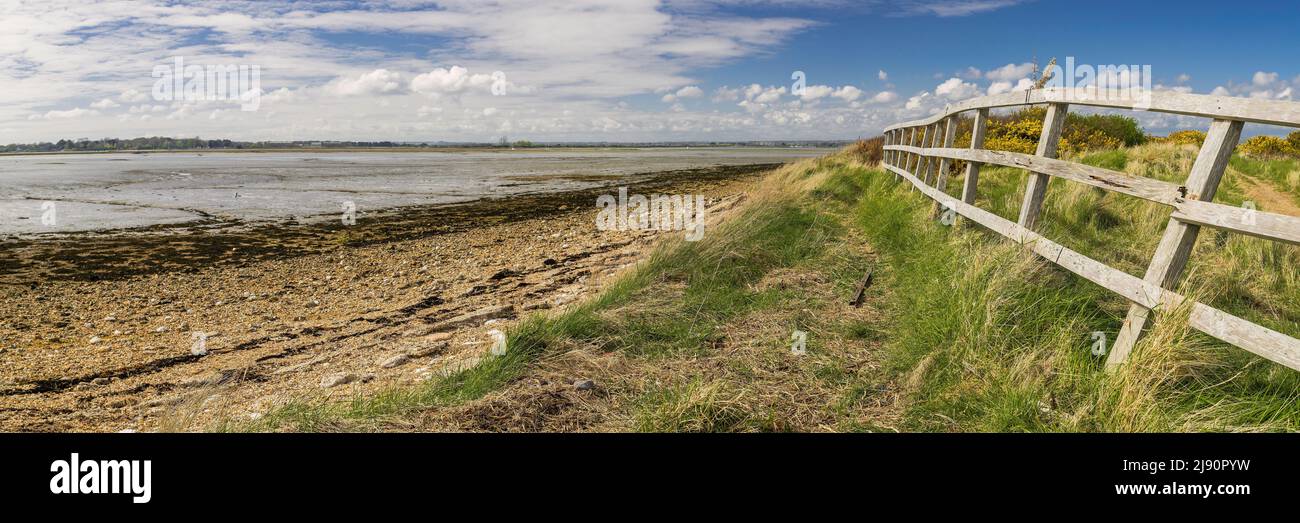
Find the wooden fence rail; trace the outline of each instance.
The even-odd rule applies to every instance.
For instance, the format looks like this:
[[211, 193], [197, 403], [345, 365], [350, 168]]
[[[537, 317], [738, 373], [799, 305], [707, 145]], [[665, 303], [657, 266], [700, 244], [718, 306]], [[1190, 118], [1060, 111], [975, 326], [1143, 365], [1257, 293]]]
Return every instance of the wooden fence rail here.
[[[1025, 246], [1046, 259], [1131, 301], [1130, 309], [1106, 361], [1109, 369], [1124, 363], [1154, 310], [1176, 308], [1189, 300], [1175, 291], [1202, 225], [1271, 240], [1300, 245], [1300, 221], [1298, 217], [1224, 205], [1212, 201], [1245, 122], [1300, 127], [1300, 103], [1166, 92], [1147, 93], [1145, 98], [1123, 98], [1087, 89], [1041, 89], [976, 98], [952, 105], [931, 118], [896, 124], [885, 129], [884, 168], [936, 201], [936, 210], [948, 209]], [[1185, 183], [1180, 185], [1056, 159], [1056, 149], [1070, 105], [1131, 109], [1213, 118], [1212, 124]], [[1035, 231], [1050, 177], [1056, 177], [1172, 207], [1168, 225], [1142, 279], [1099, 262], [1041, 236]], [[1198, 302], [1192, 302], [1189, 324], [1192, 328], [1293, 369], [1300, 370], [1300, 340], [1259, 325]], [[990, 108], [1047, 104], [1048, 108], [1035, 155], [982, 149]], [[1030, 174], [1018, 220], [1013, 222], [974, 206], [979, 172], [983, 164], [1026, 169]], [[975, 111], [971, 147], [967, 149], [951, 147], [960, 115], [968, 111]], [[947, 194], [948, 165], [954, 159], [968, 162], [960, 199]]]

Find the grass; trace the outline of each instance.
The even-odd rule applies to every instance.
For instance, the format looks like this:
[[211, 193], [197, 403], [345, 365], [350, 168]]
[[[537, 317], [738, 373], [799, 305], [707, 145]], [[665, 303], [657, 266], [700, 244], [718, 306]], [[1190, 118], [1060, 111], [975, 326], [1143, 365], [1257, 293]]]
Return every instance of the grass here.
[[[1225, 431], [1300, 430], [1300, 374], [1186, 328], [1186, 310], [1161, 313], [1127, 365], [1112, 375], [1090, 350], [1097, 331], [1112, 343], [1129, 304], [1120, 297], [1042, 260], [997, 235], [961, 221], [950, 227], [933, 218], [929, 200], [851, 153], [792, 164], [770, 175], [735, 214], [699, 242], [665, 240], [638, 266], [593, 299], [557, 313], [530, 318], [510, 332], [508, 354], [447, 377], [343, 403], [303, 400], [279, 408], [252, 425], [226, 425], [227, 430], [374, 430], [411, 426], [423, 411], [479, 402], [508, 402], [523, 377], [545, 375], [582, 353], [584, 358], [614, 357], [601, 381], [609, 395], [597, 404], [609, 421], [602, 429], [652, 431], [912, 430], [917, 431]], [[1300, 335], [1300, 252], [1293, 246], [1206, 231], [1196, 246], [1182, 293], [1293, 336]], [[1168, 210], [1152, 203], [1053, 179], [1042, 215], [1043, 235], [1122, 270], [1141, 276], [1168, 218]], [[1082, 155], [1078, 162], [1180, 183], [1195, 157], [1195, 147], [1149, 144]], [[1244, 201], [1251, 177], [1281, 187], [1297, 173], [1296, 165], [1235, 157], [1216, 200], [1234, 205]], [[976, 204], [1014, 220], [1023, 191], [1024, 171], [985, 167]], [[844, 305], [864, 267], [873, 265], [877, 277], [865, 312]], [[808, 356], [789, 356], [790, 332], [808, 331]], [[949, 192], [961, 186], [961, 177], [950, 182]]]
[[[971, 228], [947, 228], [931, 219], [924, 199], [881, 174], [867, 180], [857, 218], [871, 243], [890, 258], [891, 286], [907, 290], [893, 302], [888, 342], [890, 372], [908, 377], [908, 428], [915, 430], [1052, 431], [1293, 430], [1300, 428], [1300, 374], [1188, 330], [1178, 310], [1164, 314], [1136, 349], [1133, 362], [1115, 376], [1101, 372], [1102, 359], [1090, 355], [1091, 332], [1102, 331], [1112, 341], [1128, 304], [1101, 288], [1036, 259], [992, 234]], [[1300, 325], [1290, 319], [1300, 309], [1297, 248], [1244, 237], [1224, 238], [1212, 233], [1203, 235], [1192, 258], [1192, 276], [1182, 289], [1216, 306], [1295, 336], [1300, 334]], [[1168, 215], [1151, 204], [1053, 180], [1043, 212], [1045, 236], [1140, 276]], [[1188, 168], [1195, 151], [1165, 144], [1088, 155], [1080, 161], [1156, 178], [1175, 179]], [[992, 168], [981, 175], [979, 205], [1014, 220], [1024, 181], [1023, 172]], [[1240, 184], [1228, 183], [1218, 199], [1226, 203], [1241, 202]], [[1243, 174], [1256, 166], [1252, 160], [1236, 158]]]

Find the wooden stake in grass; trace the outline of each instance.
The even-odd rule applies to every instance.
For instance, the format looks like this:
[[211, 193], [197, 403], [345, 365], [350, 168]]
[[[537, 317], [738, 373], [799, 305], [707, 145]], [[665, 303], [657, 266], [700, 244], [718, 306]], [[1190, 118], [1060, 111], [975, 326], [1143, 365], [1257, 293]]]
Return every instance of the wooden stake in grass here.
[[870, 286], [873, 279], [874, 267], [869, 269], [863, 278], [857, 285], [853, 299], [848, 303], [856, 308], [861, 306], [866, 288]]

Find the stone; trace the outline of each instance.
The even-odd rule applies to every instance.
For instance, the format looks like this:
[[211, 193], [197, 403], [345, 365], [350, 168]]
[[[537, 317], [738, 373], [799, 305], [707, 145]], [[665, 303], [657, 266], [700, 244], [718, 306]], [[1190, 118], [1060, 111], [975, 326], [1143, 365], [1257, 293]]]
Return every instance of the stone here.
[[340, 373], [323, 377], [320, 383], [320, 388], [330, 388], [350, 383], [357, 380], [358, 377], [354, 374], [348, 373]]
[[513, 316], [514, 310], [513, 305], [487, 307], [473, 312], [460, 315], [447, 320], [436, 326], [437, 330], [449, 330], [461, 326], [477, 324], [490, 319]]
[[407, 354], [398, 354], [383, 361], [380, 365], [383, 368], [395, 368], [409, 362], [410, 358]]
[[91, 344], [97, 344], [99, 343], [103, 340], [97, 336], [92, 336], [89, 340], [90, 345]]
[[581, 391], [591, 390], [595, 388], [595, 384], [594, 381], [587, 379], [582, 380], [575, 380], [574, 385], [575, 389]]
[[405, 355], [413, 358], [417, 358], [431, 356], [439, 353], [446, 349], [449, 344], [445, 342], [422, 344], [411, 348], [406, 351]]

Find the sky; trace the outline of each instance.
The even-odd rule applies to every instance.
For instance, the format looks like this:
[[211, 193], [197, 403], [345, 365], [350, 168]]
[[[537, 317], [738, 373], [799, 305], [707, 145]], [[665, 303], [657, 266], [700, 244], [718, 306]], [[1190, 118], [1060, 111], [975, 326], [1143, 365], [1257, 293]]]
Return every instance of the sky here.
[[[1150, 65], [1155, 89], [1291, 100], [1300, 84], [1300, 6], [1287, 2], [1197, 2], [1006, 0], [656, 0], [292, 2], [275, 0], [239, 2], [0, 0], [0, 144], [86, 138], [160, 136], [269, 140], [495, 141], [506, 135], [510, 140], [614, 142], [849, 139], [876, 135], [889, 124], [931, 115], [953, 101], [1026, 87], [1035, 64], [1073, 56], [1075, 63]], [[210, 98], [181, 90], [162, 89], [178, 57], [188, 66], [257, 68], [256, 88]], [[1152, 133], [1209, 126], [1205, 119], [1130, 112]], [[1282, 134], [1287, 130], [1253, 126], [1249, 133]]]

